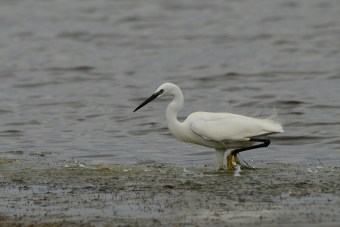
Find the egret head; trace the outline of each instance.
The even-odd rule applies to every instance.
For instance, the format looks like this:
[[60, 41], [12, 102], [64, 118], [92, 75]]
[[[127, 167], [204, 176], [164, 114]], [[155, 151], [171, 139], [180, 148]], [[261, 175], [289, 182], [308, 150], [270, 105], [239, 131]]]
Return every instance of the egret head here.
[[157, 98], [159, 98], [166, 95], [171, 94], [173, 90], [177, 88], [180, 89], [177, 86], [171, 83], [165, 83], [163, 84], [157, 88], [157, 90], [148, 98], [137, 107], [133, 112], [134, 112], [141, 108], [150, 102]]

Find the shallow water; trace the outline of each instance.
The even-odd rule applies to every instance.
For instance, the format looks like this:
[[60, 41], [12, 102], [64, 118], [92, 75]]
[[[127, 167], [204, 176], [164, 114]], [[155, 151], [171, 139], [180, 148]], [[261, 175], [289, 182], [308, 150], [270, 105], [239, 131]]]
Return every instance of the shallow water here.
[[96, 163], [133, 163], [143, 160], [157, 160], [184, 165], [199, 165], [215, 162], [214, 152], [207, 148], [181, 143], [172, 138], [167, 129], [164, 114], [168, 100], [160, 100], [133, 114], [133, 109], [162, 83], [167, 81], [176, 83], [181, 87], [185, 96], [185, 107], [180, 114], [181, 120], [194, 111], [225, 111], [257, 117], [271, 114], [275, 107], [285, 128], [285, 134], [274, 136], [270, 148], [243, 153], [245, 160], [289, 162], [340, 162], [340, 66], [340, 2], [336, 0], [285, 1], [281, 0], [206, 1], [200, 0], [173, 1], [133, 0], [116, 1], [104, 0], [91, 1], [41, 0], [7, 0], [0, 3], [0, 149], [2, 156], [22, 156], [27, 159], [39, 157], [52, 160], [82, 159]]
[[320, 164], [316, 165], [290, 164], [264, 164], [264, 168], [252, 170], [243, 170], [240, 177], [234, 177], [233, 173], [226, 171], [217, 171], [214, 165], [203, 167], [177, 167], [173, 165], [149, 161], [136, 164], [112, 164], [90, 165], [76, 161], [62, 161], [52, 164], [43, 161], [23, 162], [6, 159], [0, 159], [1, 180], [0, 219], [1, 226], [26, 226], [30, 224], [37, 226], [82, 226], [115, 226], [119, 225], [126, 226], [165, 226], [239, 226], [243, 224], [265, 226], [338, 226], [340, 219], [338, 214], [340, 210], [339, 183], [339, 167], [332, 167]]

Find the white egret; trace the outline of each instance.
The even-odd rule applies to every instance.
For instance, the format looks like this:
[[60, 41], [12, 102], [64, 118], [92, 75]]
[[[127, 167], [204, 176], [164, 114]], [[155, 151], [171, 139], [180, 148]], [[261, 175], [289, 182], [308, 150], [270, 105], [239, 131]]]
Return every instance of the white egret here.
[[[179, 110], [183, 107], [184, 98], [180, 89], [177, 85], [170, 83], [164, 83], [147, 99], [136, 108], [134, 112], [155, 99], [168, 95], [173, 96], [173, 99], [166, 109], [166, 118], [169, 129], [174, 137], [182, 141], [189, 143], [197, 144], [208, 147], [215, 148], [217, 161], [219, 168], [223, 168], [224, 153], [228, 149], [232, 149], [227, 157], [226, 162], [228, 170], [234, 170], [232, 159], [234, 158], [235, 162], [240, 164], [237, 154], [243, 151], [264, 147], [267, 147], [270, 143], [270, 139], [260, 139], [259, 136], [283, 132], [281, 124], [269, 118], [263, 119], [254, 118], [230, 113], [221, 113], [197, 112], [190, 114], [184, 122], [178, 122], [177, 117]], [[253, 145], [257, 142], [262, 142], [259, 144]]]

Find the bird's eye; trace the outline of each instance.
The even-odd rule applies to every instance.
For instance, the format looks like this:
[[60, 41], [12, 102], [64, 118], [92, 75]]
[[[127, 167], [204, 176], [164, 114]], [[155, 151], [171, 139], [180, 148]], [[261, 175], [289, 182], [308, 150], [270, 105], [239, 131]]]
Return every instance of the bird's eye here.
[[161, 89], [159, 92], [161, 95], [164, 91], [164, 89]]

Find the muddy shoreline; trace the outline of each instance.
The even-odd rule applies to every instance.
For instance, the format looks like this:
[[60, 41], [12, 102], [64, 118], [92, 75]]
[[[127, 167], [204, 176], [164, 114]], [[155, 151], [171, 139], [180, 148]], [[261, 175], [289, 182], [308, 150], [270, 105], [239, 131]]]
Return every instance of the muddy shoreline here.
[[76, 161], [49, 163], [39, 160], [32, 161], [1, 158], [0, 163], [1, 175], [0, 179], [1, 187], [0, 226], [151, 226], [155, 225], [190, 226], [236, 226], [253, 224], [264, 226], [337, 226], [340, 221], [338, 214], [340, 210], [340, 168], [320, 163], [309, 165], [302, 164], [258, 163], [262, 167], [254, 170], [244, 170], [238, 178], [232, 173], [217, 171], [214, 166], [196, 167], [187, 168], [151, 161], [129, 165], [90, 165]]

